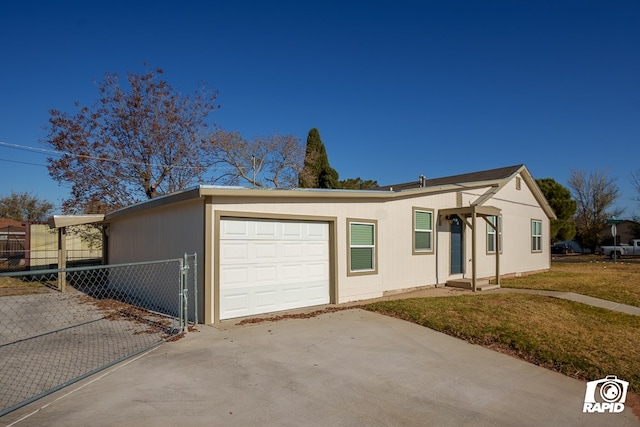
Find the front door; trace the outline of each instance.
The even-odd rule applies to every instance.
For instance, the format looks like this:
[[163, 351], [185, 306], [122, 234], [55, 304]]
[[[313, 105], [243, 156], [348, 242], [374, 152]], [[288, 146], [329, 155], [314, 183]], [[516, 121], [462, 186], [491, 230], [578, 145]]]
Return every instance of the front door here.
[[450, 274], [459, 274], [463, 273], [464, 248], [463, 245], [464, 242], [463, 237], [463, 226], [462, 221], [458, 216], [454, 216], [451, 220], [450, 229], [451, 243], [450, 248]]

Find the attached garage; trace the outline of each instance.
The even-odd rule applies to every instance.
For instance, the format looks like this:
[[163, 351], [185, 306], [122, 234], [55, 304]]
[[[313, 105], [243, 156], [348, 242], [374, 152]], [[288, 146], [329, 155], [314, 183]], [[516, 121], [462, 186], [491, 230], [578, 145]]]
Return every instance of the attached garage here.
[[219, 319], [227, 319], [303, 307], [330, 303], [330, 275], [329, 224], [325, 222], [282, 220], [235, 218], [220, 218], [219, 247]]

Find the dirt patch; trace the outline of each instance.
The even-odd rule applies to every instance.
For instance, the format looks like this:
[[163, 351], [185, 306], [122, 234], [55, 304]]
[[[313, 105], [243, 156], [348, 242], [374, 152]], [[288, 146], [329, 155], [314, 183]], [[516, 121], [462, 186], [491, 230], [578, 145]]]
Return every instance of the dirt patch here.
[[45, 286], [38, 287], [28, 286], [21, 287], [14, 287], [8, 288], [0, 287], [0, 297], [7, 296], [25, 295], [32, 294], [36, 294], [54, 292], [54, 290]]
[[324, 314], [355, 308], [359, 306], [341, 306], [339, 307], [328, 307], [310, 312], [306, 312], [287, 314], [278, 315], [266, 317], [256, 317], [246, 318], [235, 324], [239, 326], [249, 324], [254, 324], [266, 322], [275, 322], [287, 319], [297, 319], [312, 318]]

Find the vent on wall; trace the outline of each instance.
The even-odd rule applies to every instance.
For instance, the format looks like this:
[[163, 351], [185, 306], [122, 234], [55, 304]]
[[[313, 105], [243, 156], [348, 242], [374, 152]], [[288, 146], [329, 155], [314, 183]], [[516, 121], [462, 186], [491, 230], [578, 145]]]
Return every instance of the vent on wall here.
[[516, 190], [520, 190], [521, 188], [521, 179], [520, 177], [516, 177], [515, 183], [516, 187]]
[[461, 192], [457, 192], [456, 195], [456, 207], [462, 207], [462, 194]]

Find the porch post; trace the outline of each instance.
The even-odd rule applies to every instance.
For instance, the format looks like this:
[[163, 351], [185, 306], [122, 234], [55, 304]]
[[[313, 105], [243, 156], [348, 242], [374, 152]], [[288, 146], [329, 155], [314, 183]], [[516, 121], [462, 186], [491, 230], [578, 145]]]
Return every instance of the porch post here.
[[472, 213], [472, 286], [473, 292], [477, 292], [476, 273], [476, 211], [474, 205]]
[[500, 242], [500, 231], [501, 233], [500, 224], [500, 218], [498, 215], [496, 218], [496, 235], [495, 233], [496, 242], [495, 246], [496, 250], [496, 285], [500, 286], [500, 253], [501, 249]]

